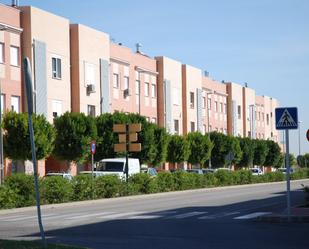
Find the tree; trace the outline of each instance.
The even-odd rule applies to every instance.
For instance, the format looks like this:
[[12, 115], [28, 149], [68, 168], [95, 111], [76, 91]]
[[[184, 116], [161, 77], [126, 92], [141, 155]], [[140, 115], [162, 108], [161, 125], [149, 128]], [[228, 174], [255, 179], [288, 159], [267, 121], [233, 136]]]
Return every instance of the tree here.
[[167, 161], [173, 163], [181, 163], [187, 161], [189, 153], [189, 149], [187, 140], [183, 137], [178, 135], [172, 135], [169, 142], [167, 151]]
[[[276, 165], [274, 166], [277, 168], [285, 167], [285, 157], [286, 153], [280, 153], [279, 159]], [[297, 164], [296, 159], [294, 155], [295, 154], [289, 154], [289, 163], [291, 167], [296, 165]]]
[[152, 165], [157, 166], [166, 161], [167, 153], [167, 149], [169, 141], [169, 137], [166, 131], [166, 129], [161, 127], [155, 126], [154, 131], [154, 143], [156, 146], [156, 154], [153, 161], [151, 163]]
[[211, 162], [213, 167], [222, 167], [227, 166], [229, 162], [227, 157], [229, 153], [231, 153], [233, 157], [233, 159], [231, 163], [237, 163], [241, 160], [242, 156], [242, 153], [238, 139], [232, 136], [227, 136], [221, 133], [216, 132], [212, 132], [211, 134], [210, 132], [210, 138], [212, 142], [214, 145], [211, 156]]
[[187, 135], [188, 144], [189, 148], [189, 153], [188, 162], [192, 164], [197, 164], [204, 165], [205, 162], [210, 158], [211, 152], [213, 145], [208, 136], [209, 135], [203, 135], [199, 132], [192, 132]]
[[309, 169], [309, 153], [307, 153], [305, 154], [300, 157], [300, 165], [298, 166], [303, 167], [308, 167]]
[[238, 138], [240, 145], [241, 149], [243, 154], [242, 153], [242, 158], [238, 164], [239, 166], [244, 167], [251, 167], [253, 164], [254, 157], [256, 144], [252, 139], [245, 137], [247, 138], [240, 138], [240, 137]]
[[90, 151], [90, 145], [91, 141], [96, 139], [97, 135], [97, 132], [94, 118], [90, 116], [87, 116], [83, 113], [72, 113], [66, 112], [61, 116], [54, 119], [54, 125], [56, 129], [56, 133], [55, 148], [53, 154], [55, 157], [64, 160], [78, 162], [84, 162], [88, 160], [91, 154]]
[[[32, 160], [32, 156], [30, 138], [28, 122], [28, 114], [26, 113], [7, 112], [4, 116], [3, 120], [4, 138], [4, 152], [6, 157], [16, 160]], [[53, 127], [46, 119], [43, 115], [35, 115], [34, 113], [32, 117], [33, 121], [33, 125], [34, 135], [36, 150], [36, 156], [38, 160], [45, 158], [50, 155], [53, 150], [54, 146], [55, 136], [55, 131]]]
[[265, 140], [254, 140], [255, 145], [255, 149], [253, 163], [254, 165], [263, 166], [265, 162], [267, 154], [268, 154], [269, 149], [267, 145]]
[[268, 149], [268, 153], [266, 157], [264, 165], [267, 166], [273, 166], [277, 165], [278, 161], [279, 161], [280, 157], [281, 150], [278, 144], [275, 142], [271, 140], [266, 140], [266, 142]]

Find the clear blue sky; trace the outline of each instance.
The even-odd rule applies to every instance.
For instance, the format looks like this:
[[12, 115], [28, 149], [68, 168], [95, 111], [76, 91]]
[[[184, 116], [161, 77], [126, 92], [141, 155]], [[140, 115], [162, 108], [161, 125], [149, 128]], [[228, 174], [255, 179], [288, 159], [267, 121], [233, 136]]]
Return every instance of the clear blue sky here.
[[[120, 42], [129, 47], [134, 48], [134, 43], [139, 42], [143, 44], [142, 50], [150, 56], [164, 55], [194, 66], [207, 70], [214, 79], [232, 81], [241, 84], [247, 82], [249, 87], [254, 88], [259, 95], [267, 95], [278, 99], [282, 106], [295, 106], [299, 108], [299, 118], [301, 122], [301, 147], [302, 153], [309, 152], [309, 142], [304, 138], [309, 125], [309, 4], [308, 0], [218, 0], [214, 1], [204, 0], [183, 1], [179, 0], [125, 0], [121, 1], [99, 0], [70, 0], [20, 0], [20, 5], [32, 5], [65, 17], [70, 19], [72, 23], [81, 23], [108, 33], [116, 42]], [[292, 152], [298, 155], [298, 131], [291, 131], [290, 136], [290, 145]], [[12, 1], [0, 0], [4, 4]]]

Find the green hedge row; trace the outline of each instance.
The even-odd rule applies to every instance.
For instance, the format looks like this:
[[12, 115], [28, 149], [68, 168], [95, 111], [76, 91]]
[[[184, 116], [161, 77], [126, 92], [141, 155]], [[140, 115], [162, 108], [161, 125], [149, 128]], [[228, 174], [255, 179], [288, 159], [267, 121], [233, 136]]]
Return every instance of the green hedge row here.
[[[179, 171], [173, 173], [167, 172], [160, 172], [156, 177], [152, 177], [147, 174], [142, 173], [134, 175], [129, 179], [128, 183], [122, 181], [116, 176], [111, 175], [98, 177], [93, 180], [90, 175], [79, 175], [75, 177], [70, 181], [61, 177], [49, 177], [40, 179], [41, 204], [61, 203], [72, 201], [77, 201], [133, 195], [183, 190], [214, 187], [256, 183], [281, 181], [285, 180], [285, 175], [279, 172], [268, 173], [260, 176], [253, 176], [250, 171], [242, 170], [232, 172], [224, 170], [220, 170], [216, 172], [217, 173], [201, 175]], [[7, 177], [4, 184], [0, 186], [0, 208], [2, 209], [35, 205], [35, 198], [34, 181], [33, 176], [22, 174], [16, 174]], [[291, 179], [296, 179], [309, 178], [309, 170], [304, 169], [291, 175]]]

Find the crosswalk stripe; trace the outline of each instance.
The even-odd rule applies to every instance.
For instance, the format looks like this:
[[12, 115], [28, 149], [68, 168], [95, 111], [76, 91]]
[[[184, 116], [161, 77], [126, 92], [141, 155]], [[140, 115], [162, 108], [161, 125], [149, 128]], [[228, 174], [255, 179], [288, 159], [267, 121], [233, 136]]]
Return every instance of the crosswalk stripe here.
[[129, 219], [157, 219], [163, 217], [159, 215], [139, 215], [137, 216], [131, 216], [127, 218]]
[[65, 219], [69, 219], [67, 220], [74, 219], [83, 219], [96, 216], [105, 215], [112, 214], [115, 212], [103, 212], [99, 213], [88, 214], [82, 215], [76, 215], [64, 218]]
[[252, 219], [257, 217], [264, 216], [272, 213], [270, 212], [255, 212], [257, 213], [253, 213], [241, 216], [236, 217], [233, 219]]
[[127, 212], [123, 213], [119, 213], [107, 215], [105, 215], [97, 217], [99, 219], [113, 219], [117, 218], [126, 217], [126, 218], [128, 217], [140, 215], [144, 214], [144, 212]]
[[191, 217], [204, 214], [208, 213], [206, 212], [200, 212], [197, 211], [193, 212], [185, 213], [169, 217], [168, 218], [168, 219], [172, 219], [174, 218], [179, 219]]
[[[34, 216], [28, 216], [18, 217], [14, 218], [10, 217], [2, 221], [12, 222], [16, 221], [20, 221], [24, 220], [33, 219], [37, 218], [37, 215], [32, 215]], [[49, 215], [42, 215], [42, 218], [50, 216], [52, 216], [51, 214]]]
[[198, 219], [210, 219], [221, 218], [234, 215], [241, 213], [239, 212], [229, 212], [227, 213], [222, 213], [214, 215], [209, 215], [198, 217]]

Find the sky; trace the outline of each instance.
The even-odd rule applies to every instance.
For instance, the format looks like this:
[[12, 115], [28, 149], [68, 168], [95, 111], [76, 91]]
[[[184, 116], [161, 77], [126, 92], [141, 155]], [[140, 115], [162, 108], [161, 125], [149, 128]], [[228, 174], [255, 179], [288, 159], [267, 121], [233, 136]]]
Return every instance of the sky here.
[[[247, 81], [248, 87], [255, 89], [257, 94], [273, 97], [279, 100], [282, 107], [297, 107], [300, 124], [300, 132], [296, 130], [290, 130], [290, 151], [297, 156], [299, 152], [299, 141], [298, 136], [300, 135], [301, 154], [309, 153], [309, 143], [306, 139], [306, 133], [309, 127], [309, 1], [305, 0], [214, 0], [168, 0], [124, 0], [120, 1], [100, 0], [19, 0], [20, 5], [31, 5], [67, 18], [73, 23], [80, 23], [108, 33], [115, 42], [134, 49], [137, 42], [142, 43], [142, 51], [152, 57], [163, 55], [210, 72], [211, 77], [216, 80], [232, 81], [242, 85]], [[8, 0], [0, 0], [1, 3], [12, 3]]]

